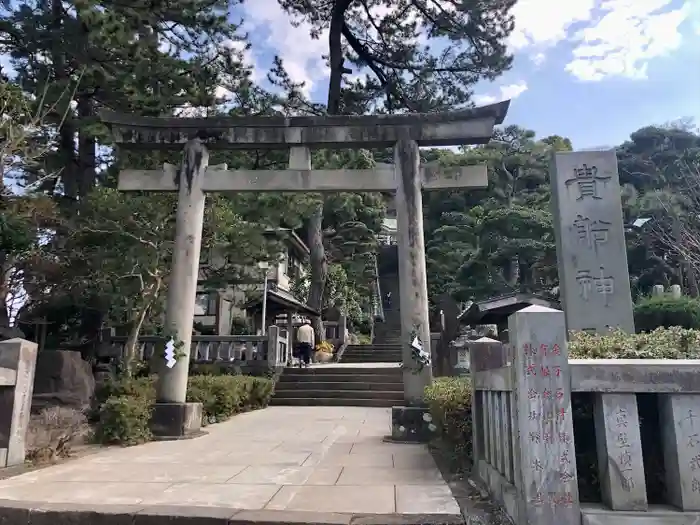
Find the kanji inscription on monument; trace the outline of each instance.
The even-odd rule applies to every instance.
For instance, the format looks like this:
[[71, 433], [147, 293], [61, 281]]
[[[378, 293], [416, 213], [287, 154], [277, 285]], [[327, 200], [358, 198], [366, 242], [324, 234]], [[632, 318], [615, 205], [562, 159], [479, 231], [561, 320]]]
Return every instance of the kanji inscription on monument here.
[[539, 306], [530, 306], [513, 314], [509, 319], [509, 332], [514, 343], [513, 362], [515, 369], [517, 400], [516, 412], [517, 424], [524, 442], [517, 455], [521, 476], [520, 490], [525, 501], [526, 516], [523, 523], [550, 525], [562, 523], [574, 523], [576, 519], [580, 519], [570, 394], [570, 382], [565, 324], [563, 312]]
[[634, 331], [631, 296], [616, 154], [614, 150], [607, 151], [559, 152], [554, 154], [550, 170], [550, 174], [561, 296], [568, 330], [583, 330], [603, 333], [612, 328], [619, 328], [630, 333]]

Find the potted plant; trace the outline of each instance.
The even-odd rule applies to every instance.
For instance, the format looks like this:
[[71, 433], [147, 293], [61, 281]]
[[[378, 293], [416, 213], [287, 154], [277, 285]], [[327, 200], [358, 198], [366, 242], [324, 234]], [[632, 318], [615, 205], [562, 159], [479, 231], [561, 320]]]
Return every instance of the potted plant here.
[[317, 362], [324, 363], [330, 362], [332, 360], [334, 351], [334, 346], [330, 342], [326, 341], [321, 341], [316, 345], [315, 350], [315, 359]]

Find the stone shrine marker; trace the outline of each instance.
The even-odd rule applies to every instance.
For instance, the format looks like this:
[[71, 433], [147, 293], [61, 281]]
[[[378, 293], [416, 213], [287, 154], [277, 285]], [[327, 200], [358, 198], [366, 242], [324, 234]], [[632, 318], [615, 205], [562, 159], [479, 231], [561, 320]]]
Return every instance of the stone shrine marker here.
[[550, 173], [550, 179], [562, 306], [565, 313], [567, 330], [586, 331], [603, 334], [614, 327], [634, 334], [633, 305], [631, 295], [616, 153], [614, 149], [609, 151], [560, 152], [554, 153]]

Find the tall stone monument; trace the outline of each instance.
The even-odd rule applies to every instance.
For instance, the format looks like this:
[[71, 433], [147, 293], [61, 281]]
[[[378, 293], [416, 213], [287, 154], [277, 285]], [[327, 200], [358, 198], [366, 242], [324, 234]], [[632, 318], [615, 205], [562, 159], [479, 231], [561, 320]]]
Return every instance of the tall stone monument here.
[[614, 149], [605, 151], [561, 152], [554, 153], [550, 171], [550, 178], [561, 297], [568, 330], [604, 333], [613, 328], [619, 328], [629, 333], [634, 333], [633, 306], [631, 295], [616, 153]]

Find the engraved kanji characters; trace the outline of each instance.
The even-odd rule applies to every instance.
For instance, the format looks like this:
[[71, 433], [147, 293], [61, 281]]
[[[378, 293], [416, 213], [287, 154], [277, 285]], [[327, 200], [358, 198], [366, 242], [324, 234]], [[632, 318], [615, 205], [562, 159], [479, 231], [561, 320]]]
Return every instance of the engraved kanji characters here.
[[605, 274], [604, 266], [600, 266], [600, 272], [598, 276], [594, 276], [590, 270], [577, 270], [576, 281], [579, 286], [579, 296], [585, 301], [589, 301], [592, 291], [604, 297], [605, 305], [608, 306], [610, 296], [614, 295], [615, 291], [615, 281], [614, 277]]
[[591, 248], [597, 253], [599, 245], [607, 243], [608, 241], [609, 230], [612, 225], [610, 222], [602, 220], [593, 220], [578, 213], [573, 225], [580, 243], [585, 245], [589, 248]]
[[585, 163], [579, 168], [575, 168], [573, 177], [565, 181], [566, 188], [575, 183], [578, 190], [578, 194], [577, 201], [581, 201], [587, 197], [595, 200], [599, 200], [603, 198], [599, 195], [599, 184], [606, 185], [611, 178], [611, 175], [606, 176], [598, 174], [598, 168], [595, 166], [589, 166]]

